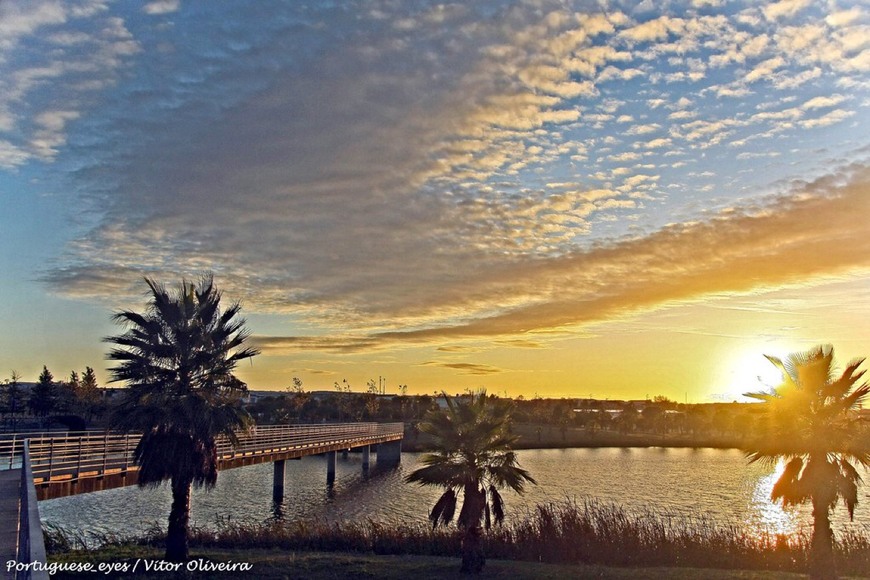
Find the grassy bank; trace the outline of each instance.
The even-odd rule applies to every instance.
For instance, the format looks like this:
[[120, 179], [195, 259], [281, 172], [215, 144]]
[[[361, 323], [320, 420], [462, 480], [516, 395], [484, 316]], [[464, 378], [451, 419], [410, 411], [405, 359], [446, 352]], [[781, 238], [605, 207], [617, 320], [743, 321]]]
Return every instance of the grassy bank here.
[[[250, 571], [214, 573], [199, 571], [172, 573], [163, 572], [128, 574], [118, 574], [115, 578], [160, 579], [214, 577], [228, 580], [256, 578], [260, 580], [295, 578], [310, 580], [334, 580], [344, 578], [370, 578], [382, 580], [405, 580], [409, 578], [446, 579], [469, 578], [458, 573], [458, 559], [449, 557], [321, 552], [295, 552], [275, 549], [243, 550], [217, 549], [194, 549], [192, 556], [214, 562], [251, 564]], [[685, 580], [702, 578], [712, 580], [789, 580], [803, 577], [794, 573], [735, 570], [718, 570], [691, 568], [619, 568], [591, 565], [564, 565], [489, 559], [482, 575], [476, 578], [523, 580], [574, 578], [578, 579], [649, 580]], [[144, 559], [160, 559], [162, 552], [156, 548], [106, 548], [87, 554], [67, 554], [54, 561], [80, 561], [114, 563], [127, 563], [132, 567], [138, 559], [140, 569]], [[61, 572], [51, 577], [57, 580], [73, 578], [93, 577], [93, 573], [71, 573]]]
[[[789, 536], [753, 535], [738, 527], [718, 525], [702, 518], [686, 519], [663, 516], [650, 511], [633, 511], [614, 505], [589, 501], [582, 503], [568, 502], [544, 505], [507, 525], [493, 529], [485, 537], [485, 553], [494, 560], [576, 566], [599, 566], [636, 569], [653, 568], [752, 570], [771, 572], [804, 572], [809, 551], [809, 536], [802, 534]], [[432, 530], [428, 525], [364, 522], [336, 523], [295, 521], [252, 525], [226, 523], [214, 529], [196, 529], [192, 537], [192, 547], [197, 551], [233, 551], [241, 555], [276, 549], [292, 553], [341, 552], [363, 555], [444, 557], [459, 554], [460, 534], [453, 528]], [[870, 572], [870, 534], [850, 534], [837, 537], [837, 559], [840, 572], [859, 576]], [[94, 542], [59, 530], [47, 533], [49, 551], [53, 558], [94, 557], [80, 548]], [[164, 540], [161, 533], [155, 531], [147, 537], [138, 539], [132, 544], [157, 550]], [[116, 538], [101, 538], [103, 545], [120, 547], [131, 542]]]

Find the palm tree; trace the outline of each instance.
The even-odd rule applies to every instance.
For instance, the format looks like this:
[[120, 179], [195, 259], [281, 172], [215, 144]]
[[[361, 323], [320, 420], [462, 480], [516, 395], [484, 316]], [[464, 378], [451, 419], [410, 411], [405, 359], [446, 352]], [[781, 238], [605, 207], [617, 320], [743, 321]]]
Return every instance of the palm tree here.
[[482, 390], [471, 394], [464, 400], [455, 401], [444, 394], [446, 409], [429, 411], [420, 427], [421, 431], [433, 437], [434, 453], [425, 455], [421, 460], [425, 465], [406, 477], [406, 482], [414, 482], [424, 486], [438, 486], [446, 489], [434, 506], [429, 516], [433, 526], [449, 524], [454, 515], [457, 501], [457, 493], [461, 492], [463, 501], [457, 524], [464, 532], [462, 544], [462, 572], [477, 573], [481, 572], [485, 561], [480, 544], [481, 522], [489, 529], [493, 519], [500, 524], [504, 518], [504, 504], [498, 490], [507, 487], [521, 494], [526, 483], [536, 483], [527, 471], [518, 466], [516, 455], [510, 448], [517, 438], [510, 434], [512, 404], [490, 397]]
[[787, 462], [783, 472], [773, 487], [771, 498], [786, 506], [812, 502], [813, 534], [811, 545], [810, 574], [811, 578], [836, 578], [830, 512], [841, 497], [851, 516], [858, 501], [857, 485], [862, 480], [854, 465], [870, 466], [870, 439], [861, 436], [855, 412], [870, 389], [867, 382], [855, 387], [865, 371], [857, 372], [864, 359], [852, 361], [838, 378], [834, 373], [833, 348], [819, 346], [805, 353], [791, 354], [785, 362], [775, 357], [766, 356], [782, 373], [783, 383], [769, 392], [746, 394], [764, 402], [766, 413], [757, 436], [745, 449], [750, 462], [760, 461], [775, 465], [781, 460]]
[[221, 293], [215, 288], [212, 277], [206, 274], [197, 284], [184, 280], [173, 293], [149, 278], [145, 280], [150, 290], [148, 308], [145, 314], [122, 310], [113, 319], [127, 327], [126, 333], [104, 339], [117, 346], [108, 353], [108, 358], [119, 363], [111, 370], [113, 382], [126, 382], [128, 387], [114, 414], [114, 425], [126, 431], [141, 431], [143, 435], [135, 450], [135, 460], [139, 467], [138, 485], [156, 487], [166, 480], [171, 481], [172, 499], [166, 543], [166, 560], [178, 562], [188, 559], [189, 506], [191, 486], [213, 488], [217, 478], [217, 437], [224, 436], [236, 442], [236, 431], [247, 427], [251, 418], [239, 405], [247, 386], [232, 374], [237, 363], [259, 353], [256, 349], [243, 346], [248, 336], [243, 319], [239, 318], [240, 305], [235, 303], [221, 313]]

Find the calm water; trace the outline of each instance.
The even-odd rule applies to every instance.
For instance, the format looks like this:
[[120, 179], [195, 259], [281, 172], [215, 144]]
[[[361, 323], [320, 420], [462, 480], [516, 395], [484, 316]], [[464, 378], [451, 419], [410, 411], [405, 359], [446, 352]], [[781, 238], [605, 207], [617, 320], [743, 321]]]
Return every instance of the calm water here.
[[[521, 497], [511, 492], [504, 492], [509, 517], [544, 502], [593, 498], [637, 509], [649, 509], [674, 516], [704, 516], [716, 522], [742, 525], [752, 530], [791, 533], [812, 523], [806, 508], [784, 510], [768, 500], [778, 470], [748, 463], [738, 450], [644, 448], [640, 449], [606, 449], [526, 450], [518, 452], [520, 463], [539, 481]], [[321, 456], [286, 462], [285, 499], [279, 507], [272, 503], [272, 464], [263, 464], [220, 472], [216, 488], [210, 492], [195, 490], [192, 499], [192, 522], [209, 527], [220, 520], [260, 522], [276, 517], [299, 519], [402, 521], [426, 522], [427, 511], [439, 496], [439, 490], [404, 483], [402, 478], [416, 467], [420, 454], [404, 453], [400, 468], [382, 471], [373, 468], [369, 476], [362, 475], [360, 454], [338, 457], [336, 482], [331, 490], [326, 487], [326, 461]], [[171, 501], [167, 484], [155, 490], [131, 487], [39, 502], [42, 520], [78, 531], [110, 532], [124, 535], [142, 533], [155, 523], [164, 528]], [[854, 523], [849, 523], [846, 509], [839, 505], [834, 513], [835, 531], [849, 526], [870, 534], [870, 487], [861, 487]]]

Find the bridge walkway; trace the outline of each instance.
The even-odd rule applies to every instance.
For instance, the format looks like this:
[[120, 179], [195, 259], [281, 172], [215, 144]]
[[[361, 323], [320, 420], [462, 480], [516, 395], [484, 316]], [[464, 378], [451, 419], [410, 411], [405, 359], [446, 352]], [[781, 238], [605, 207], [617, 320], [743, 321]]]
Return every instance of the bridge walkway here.
[[16, 560], [17, 555], [20, 496], [21, 469], [7, 469], [0, 471], [0, 522], [5, 522], [0, 528], [0, 565], [3, 571], [1, 578], [10, 578], [15, 577], [6, 571], [6, 562]]

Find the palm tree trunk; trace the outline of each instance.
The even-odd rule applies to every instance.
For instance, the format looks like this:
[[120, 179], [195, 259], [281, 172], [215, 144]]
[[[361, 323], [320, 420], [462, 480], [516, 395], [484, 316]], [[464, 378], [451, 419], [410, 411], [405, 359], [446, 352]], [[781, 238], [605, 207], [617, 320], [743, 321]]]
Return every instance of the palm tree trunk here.
[[838, 577], [836, 572], [833, 549], [833, 534], [830, 522], [828, 505], [824, 505], [813, 498], [813, 516], [814, 524], [809, 567], [809, 577], [814, 580], [832, 580]]
[[470, 503], [468, 512], [469, 516], [462, 542], [462, 563], [460, 571], [464, 573], [477, 574], [481, 573], [485, 564], [485, 557], [483, 552], [481, 539], [482, 531], [480, 521], [483, 514], [485, 497], [476, 486], [465, 485], [463, 501]]
[[171, 481], [172, 499], [166, 542], [166, 560], [172, 562], [186, 562], [189, 556], [188, 541], [191, 483], [190, 478], [177, 478], [173, 477]]

